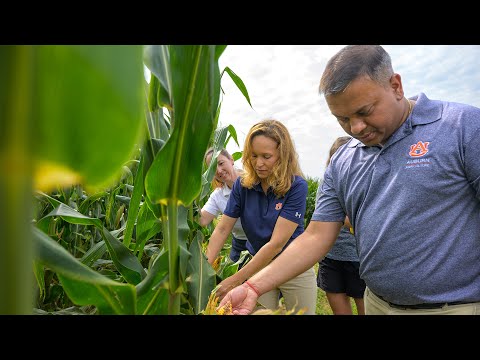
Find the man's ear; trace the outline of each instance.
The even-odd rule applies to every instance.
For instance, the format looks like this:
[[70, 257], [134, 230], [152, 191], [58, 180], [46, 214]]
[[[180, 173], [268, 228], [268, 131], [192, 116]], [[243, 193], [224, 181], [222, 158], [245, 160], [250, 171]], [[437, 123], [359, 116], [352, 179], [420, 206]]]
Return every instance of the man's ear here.
[[399, 100], [403, 99], [404, 95], [403, 87], [400, 74], [394, 73], [390, 79], [390, 85], [391, 87], [394, 91], [397, 98], [397, 100]]

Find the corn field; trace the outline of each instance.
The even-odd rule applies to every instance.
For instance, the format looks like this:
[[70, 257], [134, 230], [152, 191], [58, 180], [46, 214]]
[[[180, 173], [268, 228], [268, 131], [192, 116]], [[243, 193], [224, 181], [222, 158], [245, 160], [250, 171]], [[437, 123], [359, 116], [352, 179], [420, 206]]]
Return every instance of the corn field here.
[[[222, 98], [221, 83], [224, 74], [228, 74], [251, 107], [247, 90], [241, 79], [228, 66], [220, 72], [218, 60], [227, 46], [66, 46], [0, 46], [1, 104], [1, 164], [4, 174], [1, 178], [2, 206], [1, 221], [4, 238], [0, 246], [0, 314], [204, 314], [212, 291], [219, 281], [237, 271], [243, 257], [235, 264], [223, 255], [216, 271], [205, 261], [204, 248], [213, 229], [211, 225], [203, 229], [197, 222], [198, 213], [210, 191], [219, 150], [232, 140], [238, 143], [234, 126], [218, 127]], [[204, 164], [203, 156], [209, 145], [216, 149], [209, 167]], [[150, 73], [150, 80], [145, 82], [144, 68]]]

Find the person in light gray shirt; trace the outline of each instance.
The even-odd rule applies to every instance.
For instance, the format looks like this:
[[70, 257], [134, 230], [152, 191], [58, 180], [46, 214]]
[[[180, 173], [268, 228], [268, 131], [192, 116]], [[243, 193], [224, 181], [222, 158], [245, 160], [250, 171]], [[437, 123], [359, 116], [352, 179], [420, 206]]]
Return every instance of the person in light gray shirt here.
[[[215, 175], [213, 180], [213, 184], [215, 188], [202, 208], [200, 212], [200, 217], [199, 222], [201, 226], [206, 226], [215, 218], [224, 212], [226, 206], [234, 183], [241, 173], [241, 170], [235, 168], [233, 157], [226, 149], [222, 149], [220, 153], [217, 157], [217, 166]], [[241, 256], [241, 252], [247, 250], [246, 243], [247, 237], [242, 227], [240, 219], [238, 219], [232, 230], [232, 245], [229, 256], [233, 262], [237, 262]], [[205, 155], [205, 162], [209, 165], [213, 155], [213, 148], [209, 148]], [[238, 266], [240, 268], [245, 264], [243, 263]]]
[[[366, 286], [365, 282], [359, 277], [359, 261], [355, 237], [348, 217], [346, 217], [336, 241], [332, 248], [329, 252], [319, 263], [317, 278], [317, 283], [318, 287], [324, 290], [328, 301], [334, 315], [353, 315], [353, 310], [351, 304], [351, 299], [354, 300], [357, 310], [357, 314], [364, 315], [364, 303], [363, 298]], [[341, 136], [336, 139], [329, 150], [329, 156], [327, 160], [327, 168], [333, 155], [341, 146], [347, 143], [352, 139], [350, 136]], [[322, 194], [320, 186], [317, 191], [317, 201]]]

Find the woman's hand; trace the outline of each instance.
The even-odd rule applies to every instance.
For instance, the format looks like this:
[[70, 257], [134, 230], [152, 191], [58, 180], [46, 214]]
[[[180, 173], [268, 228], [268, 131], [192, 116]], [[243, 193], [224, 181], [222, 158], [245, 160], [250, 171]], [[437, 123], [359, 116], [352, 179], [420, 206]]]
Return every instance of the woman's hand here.
[[220, 300], [222, 300], [228, 292], [234, 288], [239, 285], [239, 282], [235, 279], [233, 275], [229, 277], [220, 282], [219, 287], [216, 292], [216, 296], [218, 296]]
[[207, 246], [206, 253], [207, 260], [211, 265], [217, 257], [221, 250], [227, 238], [234, 226], [236, 222], [237, 218], [232, 218], [226, 215], [223, 215], [221, 221], [217, 225], [214, 230], [210, 238]]

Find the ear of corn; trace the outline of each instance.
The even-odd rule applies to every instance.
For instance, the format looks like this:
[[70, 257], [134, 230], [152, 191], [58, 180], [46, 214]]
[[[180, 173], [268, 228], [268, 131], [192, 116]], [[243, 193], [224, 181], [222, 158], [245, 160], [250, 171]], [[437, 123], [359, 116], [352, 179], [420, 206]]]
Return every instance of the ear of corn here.
[[221, 262], [223, 258], [223, 255], [219, 255], [221, 256], [218, 256], [215, 260], [212, 265], [212, 268], [217, 272], [220, 266]]
[[[212, 292], [209, 297], [209, 300], [207, 304], [205, 309], [199, 314], [208, 315], [233, 315], [233, 310], [231, 301], [226, 302], [222, 307], [218, 308], [219, 298], [216, 294], [217, 286]], [[302, 308], [295, 312], [295, 305], [291, 310], [287, 310], [285, 305], [283, 301], [279, 301], [278, 308], [274, 310], [270, 309], [259, 309], [253, 312], [252, 315], [302, 315], [306, 312], [306, 308]]]
[[215, 295], [215, 294], [214, 290], [209, 296], [209, 300], [204, 311], [203, 311], [199, 314], [210, 315], [231, 315], [233, 314], [232, 310], [232, 306], [231, 302], [228, 302], [222, 306], [223, 307], [218, 308], [219, 297]]
[[222, 307], [217, 310], [217, 314], [220, 315], [231, 315], [233, 314], [232, 309], [232, 305], [230, 301], [227, 302], [227, 303], [222, 306]]

